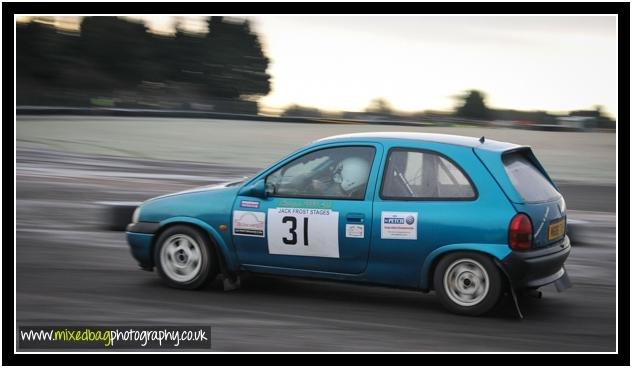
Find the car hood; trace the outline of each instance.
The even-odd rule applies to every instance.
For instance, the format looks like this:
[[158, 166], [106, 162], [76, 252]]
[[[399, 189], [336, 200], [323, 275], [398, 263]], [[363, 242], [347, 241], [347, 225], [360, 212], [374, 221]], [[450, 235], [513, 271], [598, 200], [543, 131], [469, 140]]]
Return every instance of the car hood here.
[[161, 222], [170, 218], [181, 217], [196, 218], [209, 224], [220, 223], [226, 223], [230, 217], [233, 203], [242, 185], [234, 185], [234, 183], [221, 184], [201, 187], [153, 198], [145, 202], [140, 206], [139, 221], [144, 222]]
[[221, 190], [227, 188], [239, 188], [241, 183], [245, 182], [245, 178], [244, 180], [235, 181], [217, 184], [212, 184], [193, 188], [177, 192], [167, 194], [151, 198], [147, 202], [164, 198], [182, 195], [193, 193], [213, 191]]

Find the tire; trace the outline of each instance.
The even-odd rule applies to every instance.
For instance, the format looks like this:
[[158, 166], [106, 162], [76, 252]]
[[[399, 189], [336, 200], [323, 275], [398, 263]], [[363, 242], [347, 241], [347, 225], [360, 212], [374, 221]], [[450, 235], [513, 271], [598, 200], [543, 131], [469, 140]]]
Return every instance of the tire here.
[[433, 279], [434, 288], [441, 303], [445, 308], [454, 313], [473, 316], [478, 316], [490, 311], [500, 300], [503, 294], [503, 277], [500, 270], [488, 256], [473, 252], [454, 252], [443, 257], [436, 266]]
[[217, 261], [213, 246], [207, 236], [196, 229], [185, 225], [176, 225], [165, 230], [158, 238], [154, 251], [154, 261], [159, 275], [168, 286], [181, 289], [198, 289], [214, 279], [218, 272]]

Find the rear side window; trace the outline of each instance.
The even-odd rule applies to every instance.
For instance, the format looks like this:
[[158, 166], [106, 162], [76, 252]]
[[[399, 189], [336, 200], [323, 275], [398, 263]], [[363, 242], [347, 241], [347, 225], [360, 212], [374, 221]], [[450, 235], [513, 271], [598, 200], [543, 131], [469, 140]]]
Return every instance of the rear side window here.
[[394, 149], [390, 151], [383, 179], [381, 196], [385, 199], [414, 200], [431, 199], [472, 199], [476, 197], [476, 193], [471, 183], [464, 173], [453, 163], [441, 155], [426, 151], [399, 149]]
[[507, 173], [513, 185], [525, 202], [541, 202], [553, 200], [559, 198], [560, 194], [547, 178], [544, 175], [531, 161], [523, 152], [515, 152], [503, 155], [503, 162]]

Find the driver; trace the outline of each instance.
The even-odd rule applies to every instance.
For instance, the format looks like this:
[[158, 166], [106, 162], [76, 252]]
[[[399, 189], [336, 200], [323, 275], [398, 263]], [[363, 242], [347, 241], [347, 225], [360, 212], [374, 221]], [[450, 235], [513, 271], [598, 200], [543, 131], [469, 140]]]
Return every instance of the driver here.
[[338, 163], [332, 173], [333, 173], [331, 182], [334, 182], [326, 188], [323, 188], [323, 183], [314, 182], [314, 186], [318, 189], [322, 189], [322, 193], [333, 196], [341, 196], [350, 197], [359, 189], [363, 188], [368, 179], [370, 168], [368, 161], [362, 158], [356, 157], [351, 157], [343, 160]]

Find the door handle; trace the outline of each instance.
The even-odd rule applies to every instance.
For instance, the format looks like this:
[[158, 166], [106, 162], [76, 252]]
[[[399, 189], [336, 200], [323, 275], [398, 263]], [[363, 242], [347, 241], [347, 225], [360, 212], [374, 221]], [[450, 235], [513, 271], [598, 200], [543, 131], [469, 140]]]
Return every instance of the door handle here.
[[351, 213], [346, 216], [346, 218], [347, 222], [352, 223], [363, 223], [364, 221], [364, 214], [356, 213]]

